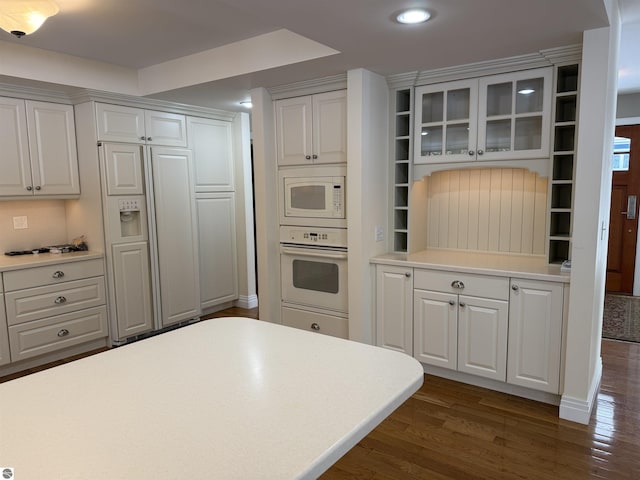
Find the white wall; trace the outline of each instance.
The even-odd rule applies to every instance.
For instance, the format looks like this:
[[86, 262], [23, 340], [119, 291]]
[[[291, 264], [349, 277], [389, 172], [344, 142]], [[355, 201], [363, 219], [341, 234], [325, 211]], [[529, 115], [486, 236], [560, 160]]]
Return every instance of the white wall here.
[[[375, 315], [373, 306], [375, 285], [374, 269], [369, 263], [369, 259], [388, 250], [389, 240], [388, 210], [389, 134], [389, 91], [385, 78], [361, 68], [347, 72], [348, 118], [347, 211], [348, 225], [348, 243], [349, 339], [369, 343], [375, 343]], [[378, 226], [383, 228], [385, 237], [384, 241], [375, 241], [375, 230]]]
[[[617, 98], [617, 102], [616, 117], [619, 119], [633, 117], [640, 117], [640, 93], [634, 93], [632, 94], [619, 95]], [[638, 119], [639, 124], [640, 123], [640, 119]]]
[[571, 289], [566, 345], [565, 382], [560, 408], [560, 418], [588, 424], [601, 376], [600, 348], [606, 267], [611, 186], [611, 151], [615, 122], [615, 107], [617, 84], [617, 57], [620, 29], [619, 15], [614, 1], [611, 27], [591, 30], [584, 33], [578, 133], [575, 202], [575, 216], [573, 230]]
[[239, 113], [233, 121], [234, 137], [234, 158], [236, 185], [236, 225], [238, 261], [237, 260], [239, 299], [235, 304], [243, 308], [255, 308], [258, 304], [256, 288], [254, 224], [251, 153], [250, 136], [250, 119], [248, 113]]
[[256, 248], [258, 264], [258, 291], [259, 315], [261, 320], [280, 323], [280, 263], [277, 207], [277, 176], [274, 109], [272, 100], [268, 91], [263, 88], [251, 89], [252, 109], [252, 125], [254, 164], [254, 179], [256, 230]]

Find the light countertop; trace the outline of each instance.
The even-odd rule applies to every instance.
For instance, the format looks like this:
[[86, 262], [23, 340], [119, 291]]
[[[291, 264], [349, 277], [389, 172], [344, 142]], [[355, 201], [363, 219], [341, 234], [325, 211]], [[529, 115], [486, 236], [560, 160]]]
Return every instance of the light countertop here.
[[526, 279], [552, 281], [564, 283], [570, 283], [570, 273], [560, 272], [560, 265], [549, 265], [545, 258], [540, 256], [508, 255], [489, 253], [480, 253], [449, 250], [437, 250], [426, 250], [411, 254], [389, 253], [372, 258], [370, 263], [449, 271], [522, 278]]
[[16, 479], [62, 478], [67, 479], [195, 479], [313, 479], [326, 470], [419, 388], [423, 381], [423, 369], [416, 360], [402, 353], [247, 318], [223, 318], [205, 321], [28, 376], [0, 384], [0, 447], [2, 466], [14, 467]]
[[47, 253], [20, 255], [14, 256], [0, 255], [0, 272], [8, 271], [41, 266], [52, 264], [73, 262], [98, 258], [105, 256], [101, 252], [89, 251], [80, 251], [78, 252], [73, 252], [57, 254]]

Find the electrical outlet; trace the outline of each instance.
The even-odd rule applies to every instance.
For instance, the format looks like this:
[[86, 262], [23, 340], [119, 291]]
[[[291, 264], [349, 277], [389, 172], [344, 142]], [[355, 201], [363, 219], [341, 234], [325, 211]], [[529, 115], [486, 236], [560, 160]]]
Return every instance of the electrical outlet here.
[[13, 217], [13, 225], [15, 230], [20, 229], [27, 229], [28, 225], [27, 216], [17, 216]]
[[384, 240], [384, 230], [382, 226], [376, 226], [375, 229], [375, 240], [376, 242], [380, 242]]

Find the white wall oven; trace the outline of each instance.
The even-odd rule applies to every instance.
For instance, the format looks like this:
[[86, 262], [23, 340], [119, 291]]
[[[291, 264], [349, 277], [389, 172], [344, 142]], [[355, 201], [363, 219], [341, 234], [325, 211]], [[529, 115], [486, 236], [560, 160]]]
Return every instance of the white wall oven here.
[[308, 329], [346, 338], [348, 333], [347, 254], [346, 229], [339, 229], [312, 227], [280, 226], [281, 242], [280, 248], [281, 260], [282, 321], [286, 325]]
[[346, 166], [311, 166], [288, 169], [280, 169], [279, 174], [279, 195], [280, 225], [289, 225], [346, 228], [346, 207], [345, 202]]

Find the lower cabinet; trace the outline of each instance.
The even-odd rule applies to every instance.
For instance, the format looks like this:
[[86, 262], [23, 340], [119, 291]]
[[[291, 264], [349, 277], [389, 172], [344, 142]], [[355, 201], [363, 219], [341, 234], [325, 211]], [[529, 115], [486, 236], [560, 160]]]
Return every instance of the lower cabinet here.
[[0, 297], [0, 365], [32, 358], [97, 340], [106, 338], [108, 333], [103, 259], [99, 258], [72, 262], [51, 264], [9, 271], [2, 274], [5, 292]]
[[129, 243], [112, 246], [112, 257], [117, 325], [118, 338], [125, 338], [144, 333], [152, 330], [154, 316], [152, 306], [148, 241]]
[[563, 284], [512, 278], [509, 308], [509, 334], [508, 347], [509, 351], [507, 380], [509, 383], [552, 393], [559, 393], [560, 388], [559, 384], [562, 346]]
[[197, 194], [196, 203], [198, 224], [200, 271], [200, 300], [202, 309], [209, 308], [225, 302], [236, 300], [238, 296], [236, 238], [235, 211], [235, 197], [233, 192], [221, 193]]
[[10, 358], [6, 318], [5, 314], [4, 295], [0, 292], [0, 365], [4, 365], [7, 364], [11, 361]]
[[376, 273], [377, 281], [376, 308], [377, 312], [376, 329], [377, 345], [408, 354], [413, 356], [413, 332], [412, 305], [413, 287], [412, 268], [379, 265]]
[[377, 334], [377, 345], [406, 353], [413, 356], [422, 363], [533, 389], [556, 394], [560, 392], [559, 384], [561, 363], [564, 287], [563, 283], [382, 265], [378, 265], [376, 274]]

